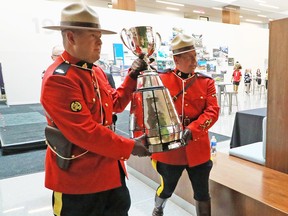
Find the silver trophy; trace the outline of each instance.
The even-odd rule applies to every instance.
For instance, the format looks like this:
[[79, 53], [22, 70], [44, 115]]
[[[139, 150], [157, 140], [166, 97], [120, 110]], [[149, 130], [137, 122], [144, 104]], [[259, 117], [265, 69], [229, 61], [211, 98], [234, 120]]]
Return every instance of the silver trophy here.
[[[175, 108], [168, 89], [164, 87], [162, 82], [157, 72], [149, 67], [148, 70], [143, 71], [137, 78], [137, 87], [132, 99], [130, 113], [130, 137], [132, 138], [137, 137], [145, 133], [147, 140], [148, 148], [151, 153], [167, 151], [181, 147], [185, 145], [185, 143], [182, 139], [183, 129], [182, 125]], [[123, 28], [120, 35], [123, 42], [126, 47], [139, 57], [144, 55], [144, 60], [148, 63], [148, 58], [153, 54], [156, 49], [155, 34], [158, 38], [160, 48], [161, 42], [161, 37], [159, 33], [153, 34], [152, 27], [148, 26], [139, 26], [137, 27], [133, 27], [128, 30]], [[124, 34], [127, 40], [124, 40]]]

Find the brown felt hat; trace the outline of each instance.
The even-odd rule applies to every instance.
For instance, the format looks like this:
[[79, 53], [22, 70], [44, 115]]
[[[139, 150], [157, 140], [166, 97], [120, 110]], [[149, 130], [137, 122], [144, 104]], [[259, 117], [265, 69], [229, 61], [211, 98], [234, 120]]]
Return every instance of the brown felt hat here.
[[98, 14], [90, 7], [86, 5], [79, 3], [74, 3], [64, 8], [61, 13], [61, 21], [59, 26], [46, 26], [42, 28], [44, 28], [53, 30], [74, 29], [90, 30], [94, 30], [102, 32], [102, 34], [115, 34], [117, 33], [109, 30], [102, 29], [100, 23]]
[[173, 55], [177, 55], [188, 52], [192, 50], [195, 50], [195, 46], [193, 37], [188, 35], [182, 34], [177, 34], [179, 35], [175, 36], [171, 42], [171, 48]]

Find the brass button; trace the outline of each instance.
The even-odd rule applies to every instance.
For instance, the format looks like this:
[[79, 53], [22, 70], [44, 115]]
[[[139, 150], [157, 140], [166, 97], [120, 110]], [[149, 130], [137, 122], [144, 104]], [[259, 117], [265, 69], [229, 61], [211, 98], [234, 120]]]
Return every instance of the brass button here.
[[95, 104], [96, 99], [94, 98], [92, 100]]
[[105, 124], [108, 124], [108, 121], [106, 119]]
[[200, 99], [203, 99], [205, 97], [201, 96]]
[[185, 91], [184, 94], [185, 95], [188, 93]]
[[108, 103], [105, 103], [105, 106], [108, 107]]
[[185, 107], [188, 107], [188, 104], [185, 104]]

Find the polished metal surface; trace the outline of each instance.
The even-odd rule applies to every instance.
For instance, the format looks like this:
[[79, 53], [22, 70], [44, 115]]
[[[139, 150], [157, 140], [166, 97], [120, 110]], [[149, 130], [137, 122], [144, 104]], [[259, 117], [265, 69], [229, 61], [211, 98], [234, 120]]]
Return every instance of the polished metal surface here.
[[137, 78], [137, 90], [134, 92], [130, 112], [130, 137], [136, 137], [144, 133], [145, 133], [147, 138], [148, 148], [150, 152], [160, 152], [167, 151], [181, 147], [185, 145], [182, 141], [182, 125], [176, 111], [168, 89], [164, 87], [160, 78], [156, 72], [145, 72]]
[[[137, 78], [137, 87], [132, 99], [130, 113], [130, 137], [137, 137], [145, 133], [146, 135], [149, 151], [153, 153], [156, 152], [168, 151], [174, 149], [184, 146], [185, 144], [182, 140], [182, 135], [183, 129], [169, 92], [164, 86], [157, 72], [149, 67], [148, 70], [143, 71]], [[151, 26], [139, 26], [137, 27], [133, 27], [128, 30], [123, 28], [120, 35], [125, 46], [132, 51], [135, 55], [139, 57], [144, 55], [144, 60], [147, 61], [148, 57], [152, 55], [158, 45], [154, 37], [158, 37], [158, 44], [161, 45], [161, 37], [158, 33], [154, 34]]]
[[[128, 30], [125, 28], [123, 28], [120, 34], [121, 39], [124, 44], [128, 49], [132, 51], [134, 55], [138, 56], [138, 57], [144, 54], [145, 57], [148, 57], [152, 55], [156, 49], [157, 49], [156, 44], [161, 45], [161, 38], [160, 34], [156, 32], [154, 35], [153, 30], [151, 26], [138, 26], [136, 27], [132, 27]], [[158, 39], [158, 43], [156, 42], [156, 38]]]

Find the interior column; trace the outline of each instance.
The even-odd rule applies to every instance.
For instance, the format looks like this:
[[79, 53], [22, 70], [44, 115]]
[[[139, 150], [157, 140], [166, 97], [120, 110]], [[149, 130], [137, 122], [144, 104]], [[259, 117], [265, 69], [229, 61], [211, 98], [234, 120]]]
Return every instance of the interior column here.
[[222, 21], [223, 23], [232, 24], [240, 25], [240, 7], [238, 6], [228, 5], [222, 8]]
[[112, 8], [115, 9], [127, 10], [132, 11], [136, 11], [135, 0], [112, 0]]

